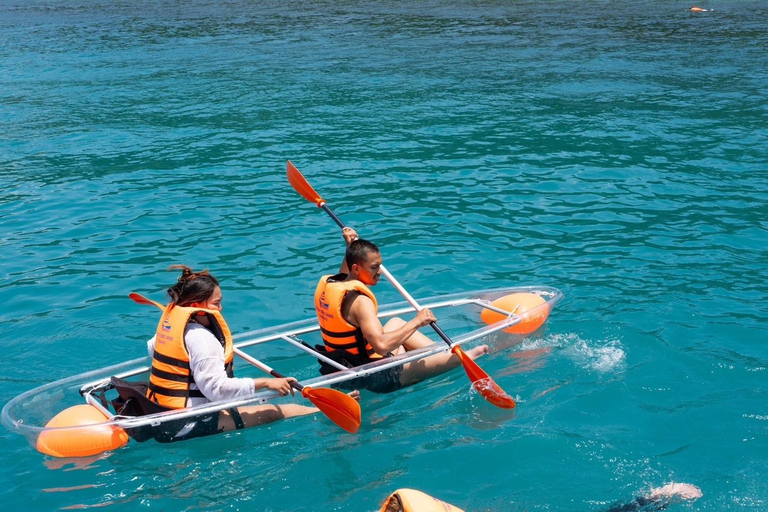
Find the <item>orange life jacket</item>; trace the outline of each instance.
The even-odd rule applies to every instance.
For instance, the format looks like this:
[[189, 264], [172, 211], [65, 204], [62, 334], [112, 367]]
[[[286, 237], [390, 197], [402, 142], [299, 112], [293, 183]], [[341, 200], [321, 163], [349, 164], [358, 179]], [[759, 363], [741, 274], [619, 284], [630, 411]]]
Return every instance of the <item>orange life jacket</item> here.
[[401, 512], [462, 512], [464, 511], [448, 503], [444, 502], [417, 490], [403, 488], [405, 489], [399, 489], [390, 495], [381, 507], [380, 512], [387, 512], [394, 510]]
[[364, 338], [361, 328], [352, 325], [343, 317], [341, 309], [344, 299], [349, 292], [356, 291], [370, 298], [378, 313], [378, 306], [375, 296], [368, 287], [358, 280], [342, 281], [348, 276], [344, 274], [322, 276], [318, 284], [314, 297], [315, 307], [321, 331], [325, 349], [330, 354], [336, 351], [343, 351], [347, 354], [352, 356], [356, 366], [381, 357]]
[[186, 407], [188, 397], [205, 397], [200, 391], [190, 389], [190, 384], [195, 382], [190, 370], [189, 357], [185, 341], [185, 333], [187, 325], [200, 312], [204, 312], [210, 322], [209, 329], [223, 345], [225, 370], [229, 377], [233, 377], [233, 342], [230, 330], [223, 317], [219, 311], [207, 309], [169, 305], [164, 308], [158, 304], [163, 311], [156, 333], [154, 352], [147, 396], [155, 402], [166, 407], [177, 409]]

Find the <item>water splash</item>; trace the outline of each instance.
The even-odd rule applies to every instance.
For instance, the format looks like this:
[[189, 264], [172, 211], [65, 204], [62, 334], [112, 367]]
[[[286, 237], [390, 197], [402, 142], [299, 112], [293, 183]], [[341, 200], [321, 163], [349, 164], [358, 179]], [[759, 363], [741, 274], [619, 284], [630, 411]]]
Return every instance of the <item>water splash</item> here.
[[571, 333], [569, 334], [553, 336], [563, 349], [564, 353], [580, 366], [585, 369], [602, 373], [608, 373], [624, 367], [626, 360], [626, 354], [619, 340], [582, 340], [578, 335]]
[[496, 384], [490, 377], [488, 378], [475, 380], [473, 383], [473, 388], [489, 402], [498, 407], [506, 409], [510, 409], [515, 407], [515, 400]]

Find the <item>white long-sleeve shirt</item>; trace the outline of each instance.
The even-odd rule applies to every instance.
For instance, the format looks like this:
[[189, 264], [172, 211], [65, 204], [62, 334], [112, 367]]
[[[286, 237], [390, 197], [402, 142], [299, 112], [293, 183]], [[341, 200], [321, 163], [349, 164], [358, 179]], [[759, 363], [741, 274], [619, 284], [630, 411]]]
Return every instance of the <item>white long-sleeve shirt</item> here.
[[[224, 348], [219, 341], [210, 331], [200, 324], [189, 322], [185, 332], [185, 343], [189, 355], [190, 371], [196, 382], [190, 385], [190, 389], [199, 389], [206, 398], [190, 397], [187, 401], [187, 406], [192, 406], [214, 401], [252, 397], [255, 393], [254, 380], [250, 378], [232, 378], [228, 377], [224, 368]], [[147, 343], [149, 357], [153, 357], [156, 337], [152, 337]]]

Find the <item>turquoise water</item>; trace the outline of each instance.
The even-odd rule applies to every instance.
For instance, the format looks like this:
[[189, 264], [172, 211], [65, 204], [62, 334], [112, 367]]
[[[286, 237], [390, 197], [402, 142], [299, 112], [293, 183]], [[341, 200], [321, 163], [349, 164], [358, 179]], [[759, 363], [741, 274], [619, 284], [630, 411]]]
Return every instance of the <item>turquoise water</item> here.
[[[543, 332], [479, 362], [520, 404], [513, 412], [497, 410], [472, 393], [461, 370], [387, 396], [363, 393], [364, 424], [357, 436], [343, 433], [321, 418], [302, 418], [240, 433], [169, 445], [135, 444], [93, 460], [61, 461], [39, 455], [22, 437], [0, 428], [0, 498], [10, 510], [58, 510], [107, 506], [107, 510], [301, 510], [372, 511], [397, 487], [415, 487], [470, 511], [599, 510], [666, 482], [689, 482], [702, 488], [703, 498], [674, 510], [765, 510], [768, 506], [768, 286], [768, 97], [768, 6], [758, 1], [707, 2], [714, 12], [691, 13], [686, 2], [379, 2], [175, 2], [0, 0], [0, 221], [3, 346], [0, 403], [46, 382], [140, 356], [157, 318], [125, 297], [132, 290], [160, 299], [175, 276], [164, 270], [173, 263], [210, 268], [223, 283], [228, 322], [238, 332], [308, 317], [316, 277], [339, 264], [342, 242], [334, 223], [296, 195], [285, 180], [285, 161], [291, 158], [346, 222], [381, 245], [387, 267], [415, 297], [500, 286], [541, 284], [559, 287], [566, 295]], [[376, 291], [383, 303], [399, 299], [394, 288], [383, 282]]]

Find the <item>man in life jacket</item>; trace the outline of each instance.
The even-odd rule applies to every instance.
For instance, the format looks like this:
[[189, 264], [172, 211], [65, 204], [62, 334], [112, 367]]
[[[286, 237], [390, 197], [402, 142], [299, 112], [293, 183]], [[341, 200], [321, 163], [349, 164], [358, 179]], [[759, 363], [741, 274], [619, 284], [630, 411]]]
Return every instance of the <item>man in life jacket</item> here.
[[[435, 344], [418, 330], [436, 320], [434, 314], [427, 308], [420, 310], [414, 318], [406, 322], [399, 318], [392, 318], [383, 326], [378, 317], [378, 305], [375, 297], [369, 287], [377, 284], [381, 274], [382, 258], [378, 247], [371, 242], [357, 238], [357, 232], [350, 228], [344, 228], [343, 235], [348, 247], [338, 275], [324, 275], [317, 285], [314, 301], [324, 345], [317, 347], [319, 351], [331, 359], [347, 367], [356, 367], [384, 357], [390, 357]], [[460, 365], [458, 358], [451, 353], [441, 353], [338, 385], [347, 389], [365, 388], [374, 392], [387, 393], [444, 372]], [[473, 359], [488, 352], [488, 345], [482, 345], [465, 352]], [[340, 370], [322, 360], [320, 372], [325, 375]]]

